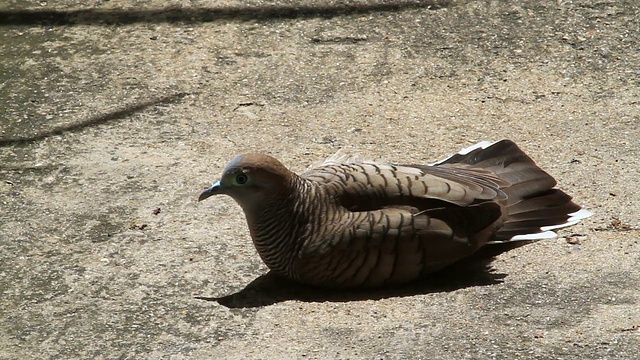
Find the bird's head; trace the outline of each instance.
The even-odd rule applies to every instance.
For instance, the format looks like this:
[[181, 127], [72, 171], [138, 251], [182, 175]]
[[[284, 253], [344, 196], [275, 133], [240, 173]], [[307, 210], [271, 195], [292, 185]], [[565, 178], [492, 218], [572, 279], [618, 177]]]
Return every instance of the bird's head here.
[[262, 204], [268, 203], [286, 190], [295, 174], [290, 171], [276, 159], [268, 155], [251, 153], [238, 156], [227, 165], [220, 180], [200, 194], [199, 202], [213, 195], [223, 194], [231, 196], [243, 209], [247, 213], [252, 212]]

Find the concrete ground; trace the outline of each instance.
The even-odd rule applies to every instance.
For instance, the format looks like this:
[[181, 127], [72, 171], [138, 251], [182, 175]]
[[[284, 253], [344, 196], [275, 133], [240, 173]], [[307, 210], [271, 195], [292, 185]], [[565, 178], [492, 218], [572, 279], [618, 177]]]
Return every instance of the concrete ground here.
[[[218, 1], [102, 0], [90, 2], [9, 0], [0, 5], [0, 359], [289, 359], [640, 359], [640, 175], [640, 11], [635, 1], [578, 0], [452, 1]], [[200, 191], [217, 179], [226, 163], [240, 152], [267, 152], [298, 172], [340, 149], [383, 161], [429, 163], [481, 140], [511, 138], [557, 179], [560, 186], [596, 215], [577, 226], [560, 231], [560, 238], [529, 245], [498, 256], [489, 269], [463, 267], [435, 275], [430, 281], [404, 288], [369, 292], [330, 292], [287, 284], [268, 274], [252, 246], [241, 209], [228, 197], [195, 202]]]

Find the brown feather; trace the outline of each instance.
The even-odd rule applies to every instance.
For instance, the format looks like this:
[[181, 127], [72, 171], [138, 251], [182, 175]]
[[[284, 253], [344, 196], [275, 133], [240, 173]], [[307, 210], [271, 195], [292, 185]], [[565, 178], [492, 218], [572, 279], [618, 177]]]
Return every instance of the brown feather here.
[[213, 194], [226, 194], [232, 196], [244, 210], [255, 246], [265, 263], [278, 274], [305, 283], [327, 287], [369, 287], [405, 283], [472, 255], [489, 243], [511, 244], [513, 238], [528, 240], [550, 236], [548, 229], [570, 225], [590, 214], [584, 211], [574, 215], [580, 209], [566, 193], [554, 188], [556, 181], [539, 167], [511, 141], [505, 140], [490, 145], [482, 144], [433, 165], [398, 165], [379, 163], [356, 158], [336, 157], [299, 175], [294, 174], [273, 157], [260, 154], [241, 155], [228, 164], [220, 182], [201, 195], [201, 200]]

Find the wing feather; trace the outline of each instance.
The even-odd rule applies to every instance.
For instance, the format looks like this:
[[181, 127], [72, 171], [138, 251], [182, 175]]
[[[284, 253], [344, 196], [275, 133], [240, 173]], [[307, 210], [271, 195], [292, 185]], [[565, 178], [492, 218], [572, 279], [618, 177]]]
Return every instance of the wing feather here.
[[508, 185], [490, 172], [474, 169], [465, 169], [416, 165], [393, 165], [365, 161], [360, 163], [335, 163], [310, 169], [300, 176], [332, 189], [332, 195], [343, 199], [345, 207], [353, 207], [358, 204], [363, 208], [370, 209], [398, 205], [412, 205], [412, 199], [419, 204], [427, 198], [464, 206], [485, 200], [501, 200], [506, 197], [501, 188]]

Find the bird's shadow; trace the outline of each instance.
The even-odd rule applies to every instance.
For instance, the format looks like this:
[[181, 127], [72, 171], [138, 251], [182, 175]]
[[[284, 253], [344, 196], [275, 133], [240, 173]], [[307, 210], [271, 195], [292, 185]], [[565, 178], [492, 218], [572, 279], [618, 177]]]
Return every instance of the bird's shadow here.
[[494, 285], [502, 282], [506, 274], [495, 273], [490, 266], [491, 259], [483, 258], [481, 259], [471, 259], [457, 263], [432, 274], [416, 282], [402, 286], [367, 289], [339, 290], [319, 288], [300, 284], [284, 279], [271, 272], [258, 277], [241, 290], [235, 293], [220, 297], [213, 297], [197, 296], [196, 299], [208, 301], [214, 301], [228, 308], [249, 308], [266, 306], [289, 300], [297, 300], [307, 302], [344, 302], [370, 300], [376, 300], [393, 297], [401, 297], [440, 292], [448, 292], [469, 287]]

